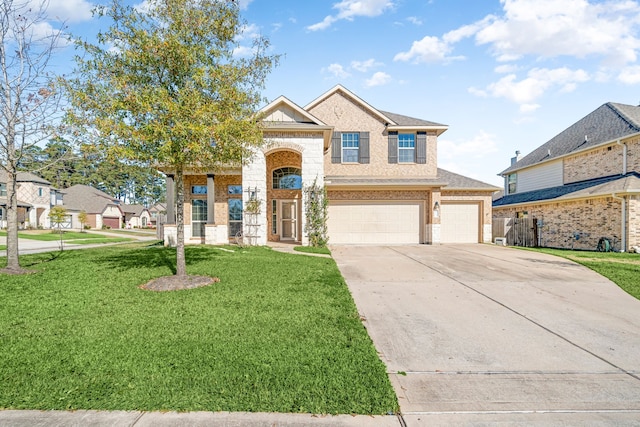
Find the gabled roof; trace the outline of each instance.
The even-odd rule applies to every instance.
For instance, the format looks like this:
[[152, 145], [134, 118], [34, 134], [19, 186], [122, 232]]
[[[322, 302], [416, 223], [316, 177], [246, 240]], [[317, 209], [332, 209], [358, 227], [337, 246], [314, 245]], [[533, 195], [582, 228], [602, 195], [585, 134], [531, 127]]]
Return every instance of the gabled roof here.
[[640, 174], [635, 171], [626, 175], [616, 175], [587, 180], [555, 187], [514, 194], [505, 196], [493, 202], [493, 207], [505, 206], [509, 205], [547, 201], [555, 201], [575, 199], [590, 197], [605, 196], [613, 194], [619, 194], [640, 193]]
[[[52, 184], [50, 182], [32, 173], [28, 172], [17, 172], [17, 182], [31, 182], [39, 184], [48, 185]], [[5, 170], [0, 169], [0, 183], [7, 183], [7, 174]]]
[[134, 215], [135, 216], [140, 216], [145, 209], [146, 211], [146, 209], [143, 205], [137, 204], [123, 204], [125, 205], [121, 205], [121, 210], [126, 213], [130, 213]]
[[118, 206], [120, 208], [117, 199], [102, 191], [86, 185], [78, 184], [63, 190], [65, 191], [64, 202], [65, 206], [75, 210], [83, 210], [88, 213], [103, 213], [107, 206], [112, 205]]
[[440, 134], [447, 130], [449, 126], [441, 124], [385, 111], [379, 110], [375, 108], [359, 97], [341, 85], [337, 85], [323, 94], [304, 107], [305, 111], [312, 109], [336, 93], [340, 92], [344, 94], [387, 125], [389, 130], [416, 129], [433, 130]]
[[640, 132], [640, 106], [636, 106], [614, 103], [606, 103], [566, 129], [499, 174], [504, 175], [529, 166], [544, 162], [608, 143], [613, 143], [619, 139], [631, 136]]

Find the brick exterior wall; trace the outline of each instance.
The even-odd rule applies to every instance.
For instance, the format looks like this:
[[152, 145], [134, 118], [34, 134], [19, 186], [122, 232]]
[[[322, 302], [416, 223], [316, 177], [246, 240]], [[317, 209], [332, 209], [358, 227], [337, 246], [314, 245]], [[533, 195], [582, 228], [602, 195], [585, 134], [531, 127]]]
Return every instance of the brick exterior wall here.
[[[614, 175], [623, 173], [623, 146], [618, 144], [614, 144], [605, 147], [601, 147], [571, 156], [564, 158], [564, 183], [566, 184], [594, 178]], [[640, 137], [627, 142], [627, 171], [640, 171]]]
[[[572, 201], [560, 203], [534, 204], [515, 207], [493, 208], [493, 218], [515, 218], [519, 212], [527, 212], [528, 216], [543, 221], [543, 225], [539, 232], [542, 247], [573, 249], [595, 250], [601, 236], [611, 238], [616, 235], [620, 241], [621, 237], [621, 216], [622, 202], [609, 197], [595, 199]], [[637, 220], [628, 231], [628, 245], [632, 246], [640, 244], [638, 232]], [[629, 216], [637, 218], [639, 209], [637, 196], [629, 204]]]
[[325, 176], [414, 176], [435, 178], [437, 174], [437, 136], [427, 134], [427, 164], [388, 164], [388, 138], [385, 125], [377, 116], [373, 116], [370, 111], [364, 108], [358, 103], [341, 92], [337, 92], [310, 110], [310, 113], [328, 125], [335, 126], [335, 131], [344, 132], [370, 131], [370, 164], [342, 164], [332, 163], [330, 150], [324, 154], [324, 164]]
[[[239, 175], [216, 175], [214, 178], [215, 194], [214, 217], [216, 225], [226, 225], [228, 222], [228, 198], [241, 198], [241, 195], [228, 195], [228, 185], [242, 185], [242, 177]], [[207, 175], [186, 175], [184, 179], [185, 187], [185, 205], [184, 220], [185, 224], [191, 224], [191, 201], [194, 199], [200, 199], [207, 200], [206, 194], [200, 195], [195, 195], [191, 194], [191, 185], [207, 185]]]

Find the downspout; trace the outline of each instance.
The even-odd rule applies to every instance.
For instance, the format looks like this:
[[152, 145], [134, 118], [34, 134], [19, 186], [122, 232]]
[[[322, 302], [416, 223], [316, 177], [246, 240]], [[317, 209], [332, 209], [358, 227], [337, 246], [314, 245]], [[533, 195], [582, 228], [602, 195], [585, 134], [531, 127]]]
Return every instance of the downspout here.
[[615, 142], [619, 145], [623, 145], [623, 170], [622, 175], [626, 175], [627, 173], [627, 155], [628, 147], [626, 143], [621, 142], [620, 138]]
[[626, 199], [624, 196], [620, 197], [613, 193], [612, 194], [613, 199], [622, 200], [621, 226], [621, 230], [622, 234], [621, 239], [621, 245], [620, 252], [626, 252], [627, 244], [627, 240], [626, 236], [627, 232], [626, 221], [627, 217], [626, 212]]

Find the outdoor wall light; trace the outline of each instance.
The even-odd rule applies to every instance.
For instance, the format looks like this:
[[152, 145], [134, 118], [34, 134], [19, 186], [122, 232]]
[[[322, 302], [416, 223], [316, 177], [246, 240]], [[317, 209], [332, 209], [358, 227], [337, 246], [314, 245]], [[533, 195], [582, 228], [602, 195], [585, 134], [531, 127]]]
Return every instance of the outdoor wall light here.
[[440, 207], [439, 203], [437, 200], [434, 205], [433, 212], [435, 218], [439, 217]]

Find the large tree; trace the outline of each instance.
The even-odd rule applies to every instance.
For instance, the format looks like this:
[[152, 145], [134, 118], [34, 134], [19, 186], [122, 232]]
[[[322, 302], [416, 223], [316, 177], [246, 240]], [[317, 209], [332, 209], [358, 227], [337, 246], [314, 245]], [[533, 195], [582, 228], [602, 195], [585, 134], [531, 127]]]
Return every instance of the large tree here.
[[33, 151], [33, 147], [49, 139], [55, 133], [54, 126], [58, 120], [60, 98], [55, 88], [53, 77], [49, 73], [49, 62], [59, 42], [61, 32], [51, 29], [47, 22], [46, 10], [47, 0], [24, 1], [3, 0], [0, 6], [0, 169], [6, 173], [7, 178], [6, 189], [7, 197], [5, 205], [7, 213], [7, 265], [4, 271], [14, 273], [22, 272], [19, 261], [16, 181], [18, 169], [24, 154]]
[[93, 135], [113, 153], [133, 161], [145, 162], [154, 161], [175, 175], [177, 230], [176, 277], [186, 279], [186, 270], [184, 251], [184, 188], [183, 173], [188, 169], [212, 170], [230, 164], [239, 164], [248, 158], [253, 148], [263, 143], [261, 127], [256, 112], [264, 101], [260, 93], [266, 77], [279, 58], [268, 53], [268, 41], [264, 38], [254, 38], [250, 56], [237, 56], [240, 38], [247, 24], [241, 19], [238, 2], [221, 0], [148, 0], [144, 8], [127, 6], [115, 0], [99, 11], [112, 21], [108, 31], [98, 34], [98, 43], [80, 42], [84, 55], [77, 57], [78, 77], [68, 81], [70, 98], [75, 108], [70, 121], [84, 125], [88, 130], [84, 135]]

